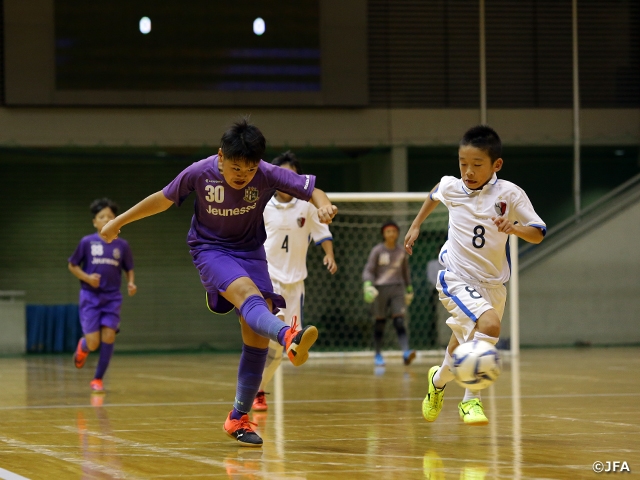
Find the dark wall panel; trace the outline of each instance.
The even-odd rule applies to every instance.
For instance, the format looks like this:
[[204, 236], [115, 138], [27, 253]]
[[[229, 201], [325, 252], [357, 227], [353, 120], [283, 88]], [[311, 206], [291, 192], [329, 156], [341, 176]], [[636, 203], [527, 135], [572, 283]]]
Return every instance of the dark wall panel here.
[[599, 0], [593, 1], [579, 2], [578, 16], [579, 28], [579, 62], [581, 103], [583, 107], [601, 108], [624, 107], [640, 107], [640, 3], [636, 0]]
[[478, 22], [478, 9], [463, 1], [370, 0], [369, 5], [369, 50], [370, 106], [414, 108], [473, 107], [479, 103]]
[[[479, 107], [479, 1], [369, 0], [369, 71], [370, 105], [376, 107], [422, 108]], [[567, 108], [572, 106], [572, 13], [570, 0], [493, 0], [485, 2], [486, 54], [487, 66], [487, 100], [489, 108]], [[579, 2], [579, 57], [581, 100], [583, 107], [604, 108], [637, 107], [640, 103], [640, 3], [632, 0], [593, 0]]]
[[516, 2], [505, 0], [486, 1], [487, 104], [491, 108], [571, 107], [572, 99], [572, 80], [571, 1], [560, 2], [549, 0], [523, 0]]

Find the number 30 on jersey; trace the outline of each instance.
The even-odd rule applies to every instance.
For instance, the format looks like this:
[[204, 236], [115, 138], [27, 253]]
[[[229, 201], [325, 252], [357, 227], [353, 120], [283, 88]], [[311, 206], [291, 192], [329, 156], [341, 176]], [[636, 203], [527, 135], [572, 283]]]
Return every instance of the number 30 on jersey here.
[[204, 188], [207, 192], [207, 196], [205, 198], [208, 202], [223, 203], [224, 201], [224, 187], [221, 185], [214, 186], [208, 185]]

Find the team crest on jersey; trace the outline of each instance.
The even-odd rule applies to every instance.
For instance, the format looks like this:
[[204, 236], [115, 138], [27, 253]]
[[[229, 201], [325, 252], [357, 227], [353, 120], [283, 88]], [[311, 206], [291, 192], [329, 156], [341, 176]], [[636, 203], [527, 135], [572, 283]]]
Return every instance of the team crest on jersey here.
[[497, 214], [501, 216], [505, 214], [506, 212], [507, 205], [506, 202], [501, 202], [503, 201], [499, 202], [496, 202], [494, 205], [495, 210]]
[[297, 223], [300, 228], [301, 228], [305, 225], [306, 219], [305, 217], [301, 217], [297, 218]]
[[113, 253], [113, 258], [117, 260], [119, 260], [121, 256], [121, 253], [119, 249], [118, 248], [114, 248]]
[[252, 203], [258, 200], [259, 196], [259, 192], [257, 188], [253, 187], [247, 187], [246, 189], [245, 187], [244, 201]]

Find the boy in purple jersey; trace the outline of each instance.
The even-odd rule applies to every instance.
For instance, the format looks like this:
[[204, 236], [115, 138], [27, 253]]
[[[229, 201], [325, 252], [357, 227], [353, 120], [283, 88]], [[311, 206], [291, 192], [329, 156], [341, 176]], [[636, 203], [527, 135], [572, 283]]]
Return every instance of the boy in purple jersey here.
[[127, 273], [129, 297], [135, 295], [137, 288], [134, 282], [133, 259], [129, 245], [123, 238], [107, 244], [98, 234], [108, 222], [114, 219], [117, 213], [117, 205], [106, 197], [92, 202], [90, 209], [93, 215], [93, 224], [98, 233], [83, 237], [72, 256], [68, 260], [68, 267], [71, 273], [80, 280], [81, 287], [79, 299], [80, 320], [84, 335], [78, 344], [74, 357], [75, 367], [83, 368], [90, 351], [95, 351], [100, 345], [100, 356], [94, 379], [90, 384], [93, 391], [100, 392], [104, 390], [102, 379], [107, 369], [114, 350], [115, 335], [119, 330], [122, 296], [120, 290], [122, 269]]
[[181, 205], [191, 192], [196, 192], [195, 209], [187, 239], [192, 257], [206, 292], [207, 304], [214, 313], [226, 313], [235, 308], [240, 317], [243, 346], [238, 372], [238, 380], [234, 405], [223, 426], [226, 433], [237, 440], [243, 446], [260, 447], [263, 442], [252, 427], [247, 416], [260, 385], [268, 351], [269, 340], [275, 341], [284, 347], [291, 362], [296, 366], [302, 365], [308, 358], [308, 351], [317, 339], [317, 329], [309, 325], [299, 331], [297, 325], [290, 326], [285, 324], [272, 313], [285, 306], [284, 298], [274, 292], [268, 271], [264, 245], [266, 235], [263, 214], [266, 205], [277, 189], [312, 203], [318, 208], [318, 216], [323, 223], [330, 223], [337, 211], [323, 192], [315, 187], [315, 176], [300, 175], [262, 161], [266, 146], [265, 138], [258, 128], [242, 120], [235, 123], [223, 134], [218, 154], [195, 163], [185, 169], [164, 189], [151, 195], [111, 221], [102, 230], [101, 235], [108, 243], [116, 239], [124, 225], [166, 210], [173, 204]]

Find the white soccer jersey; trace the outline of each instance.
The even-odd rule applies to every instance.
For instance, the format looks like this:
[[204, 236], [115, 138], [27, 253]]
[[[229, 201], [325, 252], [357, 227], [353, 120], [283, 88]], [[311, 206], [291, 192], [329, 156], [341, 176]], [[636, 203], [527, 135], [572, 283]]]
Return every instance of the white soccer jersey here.
[[280, 203], [274, 195], [264, 210], [264, 218], [267, 235], [265, 246], [269, 273], [272, 279], [277, 279], [280, 283], [288, 284], [304, 280], [307, 276], [306, 257], [309, 244], [312, 239], [318, 245], [327, 240], [332, 240], [332, 235], [327, 225], [320, 223], [315, 206], [308, 202], [294, 198], [289, 203]]
[[431, 198], [443, 202], [449, 210], [449, 222], [448, 239], [440, 251], [439, 260], [450, 271], [471, 283], [496, 285], [506, 283], [510, 276], [510, 262], [508, 246], [508, 235], [498, 231], [491, 218], [504, 215], [510, 220], [524, 226], [534, 226], [542, 229], [546, 234], [546, 225], [536, 213], [526, 193], [519, 187], [511, 182], [499, 179], [494, 174], [490, 181], [480, 190], [469, 190], [461, 179], [450, 176], [443, 177], [436, 191], [431, 194]]

